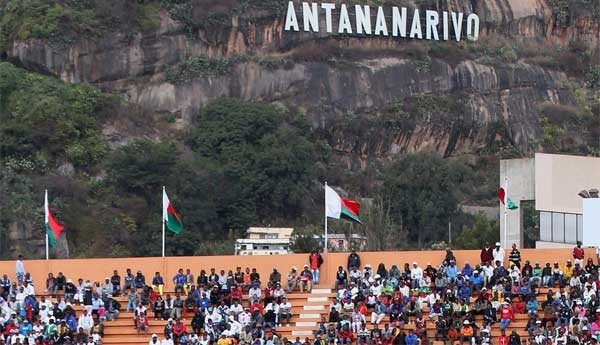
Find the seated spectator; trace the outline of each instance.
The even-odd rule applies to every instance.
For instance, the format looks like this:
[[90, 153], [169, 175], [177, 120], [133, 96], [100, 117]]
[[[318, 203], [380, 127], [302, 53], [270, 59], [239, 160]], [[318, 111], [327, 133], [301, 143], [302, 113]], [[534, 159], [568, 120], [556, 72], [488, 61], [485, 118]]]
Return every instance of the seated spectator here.
[[298, 279], [297, 270], [295, 266], [294, 266], [292, 267], [291, 267], [290, 271], [287, 276], [287, 292], [290, 293], [296, 289], [298, 284]]
[[262, 298], [262, 292], [260, 288], [260, 285], [256, 283], [251, 283], [251, 286], [249, 290], [249, 295], [248, 300], [249, 298], [249, 303], [252, 304], [261, 300]]
[[474, 335], [473, 327], [470, 325], [470, 321], [468, 320], [464, 320], [460, 332], [460, 342], [462, 345], [464, 341], [467, 341], [467, 343], [470, 343]]
[[139, 335], [142, 331], [146, 336], [149, 326], [149, 325], [147, 317], [145, 313], [138, 313], [136, 316], [136, 323], [135, 321], [137, 333]]
[[[172, 280], [174, 285], [174, 292], [178, 293], [177, 292], [185, 294], [184, 288], [184, 284], [185, 286], [187, 282], [187, 279], [183, 272], [183, 268], [180, 268], [177, 273], [173, 278]], [[157, 275], [160, 276], [159, 272], [156, 272]]]
[[273, 284], [277, 284], [281, 282], [281, 274], [282, 273], [278, 272], [277, 267], [274, 267], [269, 277], [269, 281]]
[[305, 289], [309, 294], [312, 290], [312, 274], [307, 264], [304, 265], [304, 270], [300, 273], [299, 277], [299, 281], [300, 293], [303, 293]]
[[508, 301], [504, 301], [506, 302], [503, 302], [499, 312], [500, 312], [500, 326], [501, 330], [505, 330], [509, 325], [511, 322], [515, 320], [514, 312], [513, 309]]
[[[155, 292], [156, 290], [161, 297], [163, 295], [164, 285], [164, 280], [162, 276], [161, 277], [160, 272], [155, 272], [155, 275], [152, 280], [152, 288]], [[175, 285], [175, 291], [177, 291], [177, 285]]]
[[121, 291], [121, 278], [117, 270], [115, 270], [113, 271], [113, 275], [111, 278], [111, 282], [113, 286], [113, 296], [117, 296], [120, 295]]

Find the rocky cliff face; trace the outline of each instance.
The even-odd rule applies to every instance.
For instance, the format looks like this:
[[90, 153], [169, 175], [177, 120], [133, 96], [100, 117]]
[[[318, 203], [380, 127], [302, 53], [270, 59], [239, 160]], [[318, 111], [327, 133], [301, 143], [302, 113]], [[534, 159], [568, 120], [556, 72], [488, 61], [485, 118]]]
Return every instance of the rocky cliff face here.
[[[555, 16], [545, 0], [489, 0], [485, 1], [439, 0], [428, 4], [442, 10], [477, 13], [482, 20], [481, 39], [473, 43], [444, 43], [447, 50], [454, 44], [463, 52], [453, 57], [443, 51], [437, 56], [429, 57], [423, 47], [431, 47], [432, 43], [398, 39], [287, 32], [283, 30], [283, 18], [267, 11], [252, 11], [238, 15], [231, 14], [228, 7], [193, 14], [199, 21], [207, 20], [207, 13], [225, 14], [226, 19], [198, 30], [191, 35], [163, 9], [160, 13], [160, 27], [156, 32], [141, 34], [118, 33], [93, 40], [82, 37], [67, 47], [58, 47], [44, 40], [14, 41], [7, 52], [7, 57], [29, 68], [53, 74], [66, 81], [92, 83], [107, 91], [119, 93], [148, 112], [171, 113], [176, 117], [180, 129], [193, 121], [193, 115], [208, 102], [224, 96], [278, 103], [304, 112], [311, 120], [314, 127], [322, 130], [349, 167], [361, 167], [371, 158], [385, 158], [397, 153], [435, 150], [447, 156], [478, 152], [494, 145], [507, 144], [526, 152], [536, 149], [541, 132], [539, 114], [543, 103], [571, 104], [575, 101], [566, 86], [569, 76], [558, 69], [546, 68], [519, 56], [503, 61], [486, 59], [486, 51], [474, 57], [468, 53], [501, 38], [508, 42], [517, 41], [524, 47], [534, 42], [540, 47], [568, 47], [571, 42], [583, 41], [593, 52], [599, 49], [600, 29], [597, 21], [586, 15], [573, 15], [567, 25], [557, 25]], [[224, 74], [216, 75], [199, 75], [181, 82], [169, 80], [166, 70], [191, 58], [201, 56], [211, 59], [229, 59], [250, 53], [254, 58], [232, 63]], [[410, 107], [411, 101], [423, 95], [429, 95], [454, 105], [447, 110], [432, 104], [422, 112]], [[117, 142], [128, 134], [108, 130]], [[418, 1], [395, 1], [398, 5], [419, 6]], [[276, 59], [274, 64], [262, 63], [265, 58]]]

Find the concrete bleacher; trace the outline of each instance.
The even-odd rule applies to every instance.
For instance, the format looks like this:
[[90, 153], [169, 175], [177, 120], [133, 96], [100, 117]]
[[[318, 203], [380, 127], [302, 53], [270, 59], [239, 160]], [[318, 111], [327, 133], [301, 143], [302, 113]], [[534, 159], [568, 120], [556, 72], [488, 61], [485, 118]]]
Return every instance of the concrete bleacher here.
[[[126, 268], [131, 268], [134, 273], [139, 269], [143, 271], [148, 281], [155, 271], [160, 271], [165, 278], [165, 293], [174, 291], [169, 281], [179, 268], [191, 268], [196, 276], [201, 269], [232, 269], [238, 266], [256, 268], [262, 277], [267, 277], [275, 263], [284, 278], [290, 266], [302, 267], [308, 258], [307, 254], [278, 255], [276, 259], [271, 256], [263, 256], [241, 257], [237, 256], [196, 257], [137, 258], [93, 259], [29, 260], [25, 262], [26, 270], [30, 272], [40, 292], [48, 272], [62, 272], [69, 278], [76, 279], [80, 277], [94, 281], [102, 281], [104, 277], [112, 275], [112, 270], [116, 268], [123, 277]], [[339, 265], [346, 267], [347, 252], [324, 254], [325, 263], [321, 268], [321, 284], [315, 287], [313, 294], [295, 292], [288, 295], [293, 311], [291, 327], [280, 327], [276, 330], [281, 336], [291, 339], [308, 337], [312, 339], [321, 317], [328, 317], [328, 308], [335, 293], [330, 289], [333, 285], [336, 270]], [[147, 344], [151, 334], [155, 333], [162, 337], [165, 321], [154, 321], [152, 312], [149, 318], [150, 328], [147, 335], [138, 335], [133, 326], [133, 313], [122, 312], [118, 320], [106, 322], [104, 344]], [[384, 262], [389, 269], [392, 264], [396, 264], [400, 267], [406, 262], [418, 261], [423, 265], [430, 261], [436, 267], [444, 257], [444, 251], [416, 252], [380, 252], [360, 253], [362, 265], [369, 263], [375, 268], [379, 262]], [[563, 264], [571, 255], [570, 249], [526, 250], [521, 251], [523, 259], [543, 262], [556, 260]], [[478, 262], [479, 250], [453, 252], [460, 267], [465, 261]], [[511, 324], [507, 333], [515, 329], [522, 337], [526, 336], [525, 325], [527, 321], [527, 314], [517, 315], [517, 321]], [[0, 262], [0, 272], [14, 272], [14, 261]], [[434, 332], [434, 322], [427, 322], [428, 337], [433, 340]], [[587, 248], [586, 257], [597, 258], [593, 248]], [[188, 332], [191, 331], [190, 323], [193, 315], [189, 315], [185, 321]], [[499, 336], [499, 326], [494, 325], [492, 336]], [[537, 295], [541, 303], [545, 298], [544, 289]], [[119, 297], [124, 312], [125, 306], [125, 297]], [[413, 325], [407, 324], [404, 329], [408, 330]], [[80, 313], [82, 306], [75, 309]]]

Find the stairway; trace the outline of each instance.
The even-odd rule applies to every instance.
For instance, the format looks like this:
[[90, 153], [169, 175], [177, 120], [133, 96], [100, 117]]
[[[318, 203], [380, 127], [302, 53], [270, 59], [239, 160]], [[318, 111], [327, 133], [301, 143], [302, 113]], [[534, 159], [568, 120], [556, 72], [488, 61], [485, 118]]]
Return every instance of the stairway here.
[[330, 298], [335, 296], [331, 289], [321, 289], [313, 288], [311, 293], [306, 297], [306, 301], [303, 305], [302, 313], [300, 313], [296, 322], [296, 326], [291, 335], [294, 337], [314, 337], [314, 331], [318, 329], [318, 324], [321, 320], [322, 316], [327, 316], [328, 312], [327, 307], [330, 303]]

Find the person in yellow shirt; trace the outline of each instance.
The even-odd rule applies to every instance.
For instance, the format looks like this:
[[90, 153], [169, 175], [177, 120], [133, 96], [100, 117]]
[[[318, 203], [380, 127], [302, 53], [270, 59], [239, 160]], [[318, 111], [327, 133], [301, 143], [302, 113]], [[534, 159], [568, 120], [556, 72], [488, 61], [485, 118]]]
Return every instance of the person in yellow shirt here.
[[573, 276], [574, 266], [573, 267], [572, 262], [569, 258], [569, 260], [567, 260], [566, 264], [563, 270], [564, 276], [564, 281], [567, 286], [569, 283], [570, 278]]
[[217, 340], [217, 345], [232, 345], [232, 343], [231, 339], [227, 338], [225, 334], [221, 334], [221, 335], [218, 341]]

